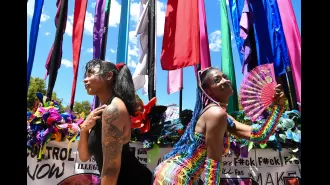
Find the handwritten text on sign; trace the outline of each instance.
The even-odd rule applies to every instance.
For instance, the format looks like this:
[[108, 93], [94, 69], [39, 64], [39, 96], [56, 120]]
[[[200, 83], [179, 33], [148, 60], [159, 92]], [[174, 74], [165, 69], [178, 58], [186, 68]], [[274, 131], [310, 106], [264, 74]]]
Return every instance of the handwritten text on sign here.
[[[240, 180], [247, 180], [251, 179], [253, 185], [257, 184], [262, 185], [286, 185], [286, 179], [291, 178], [300, 177], [300, 165], [299, 161], [287, 161], [289, 154], [288, 150], [284, 149], [281, 153], [270, 149], [261, 149], [259, 150], [251, 150], [247, 158], [242, 158], [229, 154], [223, 157], [222, 182], [224, 184], [234, 184]], [[47, 147], [43, 161], [37, 162], [37, 156], [35, 153], [27, 152], [27, 185], [57, 185], [64, 180], [82, 174], [99, 174], [95, 160], [93, 156], [89, 161], [83, 162], [79, 159], [77, 149], [77, 142], [71, 144], [71, 148], [67, 151], [67, 142], [50, 142]], [[142, 143], [138, 142], [130, 143], [130, 149], [141, 163], [145, 165], [153, 172], [155, 168], [162, 160], [162, 157], [167, 153], [171, 151], [171, 148], [160, 148], [157, 156], [153, 156], [151, 161], [148, 162], [148, 151], [143, 148]], [[202, 179], [197, 184], [202, 184]], [[81, 179], [82, 177], [77, 177], [77, 179]], [[201, 178], [203, 179], [203, 174]]]
[[75, 164], [77, 156], [76, 147], [73, 143], [73, 147], [68, 150], [66, 144], [60, 143], [54, 142], [46, 147], [46, 151], [44, 155], [44, 159], [38, 162], [37, 161], [37, 154], [30, 151], [27, 152], [27, 180], [28, 184], [34, 184], [39, 181], [45, 184], [49, 184], [46, 182], [50, 182], [54, 181], [59, 182], [64, 179], [68, 176], [72, 175], [73, 171], [73, 167]]

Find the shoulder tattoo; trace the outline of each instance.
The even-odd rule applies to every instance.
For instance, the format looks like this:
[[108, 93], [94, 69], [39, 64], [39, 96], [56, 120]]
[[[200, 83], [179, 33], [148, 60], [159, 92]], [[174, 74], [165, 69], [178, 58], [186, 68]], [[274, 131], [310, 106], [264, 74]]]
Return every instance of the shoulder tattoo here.
[[112, 104], [105, 108], [103, 112], [102, 119], [103, 119], [102, 128], [102, 145], [103, 155], [106, 156], [101, 174], [101, 177], [112, 177], [116, 176], [119, 172], [119, 166], [115, 160], [116, 159], [121, 155], [122, 148], [123, 142], [122, 143], [123, 137], [123, 133], [122, 129], [119, 129], [116, 124], [113, 123], [118, 120], [120, 116], [119, 112], [118, 107], [116, 104]]

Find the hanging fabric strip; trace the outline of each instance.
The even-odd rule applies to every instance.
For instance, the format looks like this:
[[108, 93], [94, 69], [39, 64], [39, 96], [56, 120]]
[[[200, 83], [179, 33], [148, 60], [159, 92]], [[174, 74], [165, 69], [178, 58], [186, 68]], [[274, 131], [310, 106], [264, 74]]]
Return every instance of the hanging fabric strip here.
[[50, 59], [51, 60], [47, 61], [46, 68], [47, 68], [49, 72], [49, 76], [48, 87], [46, 95], [47, 95], [47, 99], [50, 100], [51, 99], [58, 71], [59, 68], [61, 64], [62, 54], [62, 46], [63, 36], [65, 32], [65, 29], [67, 20], [68, 4], [68, 0], [58, 0], [57, 3], [58, 10], [55, 18], [56, 32], [55, 40], [53, 46], [53, 47], [50, 53]]
[[237, 93], [236, 82], [234, 66], [232, 53], [231, 44], [231, 36], [228, 17], [227, 11], [226, 0], [220, 0], [220, 4], [221, 8], [220, 7], [221, 27], [221, 36], [222, 44], [221, 42], [222, 54], [222, 59], [221, 64], [222, 68], [222, 72], [227, 75], [232, 84], [233, 94], [229, 99], [228, 106], [226, 110], [229, 114], [230, 113], [234, 111], [238, 111], [238, 98]]
[[42, 10], [44, 2], [44, 0], [35, 0], [34, 8], [34, 12], [32, 20], [30, 32], [29, 47], [29, 56], [27, 64], [27, 91], [28, 93], [29, 82], [30, 84], [30, 79], [32, 71], [35, 54], [37, 41], [38, 37], [39, 27]]
[[293, 77], [294, 84], [296, 92], [297, 100], [299, 102], [301, 102], [301, 37], [299, 31], [298, 26], [292, 5], [291, 0], [277, 0], [277, 2], [281, 18], [286, 41], [288, 49], [291, 64], [291, 68]]
[[156, 33], [155, 26], [155, 2], [154, 0], [150, 0], [149, 3], [148, 15], [149, 19], [148, 24], [148, 67], [148, 94], [149, 100], [156, 96], [154, 86], [155, 81], [154, 77], [155, 71], [155, 33]]
[[183, 89], [183, 69], [181, 68], [182, 69], [172, 70], [168, 71], [168, 78], [167, 93], [170, 94], [174, 93], [175, 92], [179, 91]]
[[166, 11], [165, 23], [164, 28], [164, 34], [162, 47], [161, 60], [161, 65], [163, 70], [174, 70], [186, 67], [195, 65], [200, 63], [199, 34], [198, 0], [168, 0]]
[[155, 24], [154, 31], [155, 29], [154, 38], [154, 61], [155, 59], [154, 66], [154, 72], [153, 76], [154, 81], [153, 85], [154, 93], [154, 97], [156, 97], [156, 81], [157, 77], [156, 79], [157, 63], [156, 61], [157, 57], [156, 59], [157, 47], [157, 19], [158, 21], [157, 16], [157, 2], [159, 1], [154, 1], [154, 21], [155, 19], [154, 26]]
[[198, 0], [198, 2], [199, 8], [198, 6], [199, 12], [199, 27], [200, 37], [199, 35], [200, 41], [200, 59], [201, 69], [205, 69], [206, 68], [211, 67], [211, 63], [209, 45], [208, 36], [206, 20], [205, 5], [205, 4], [204, 0]]
[[139, 43], [140, 41], [139, 53], [139, 57], [140, 57], [132, 77], [133, 79], [134, 86], [136, 91], [140, 89], [145, 86], [145, 84], [148, 86], [146, 83], [147, 73], [147, 66], [148, 38], [148, 11], [149, 7], [148, 5], [149, 1], [143, 0], [141, 0], [140, 5], [140, 16], [139, 21], [137, 24], [136, 31], [136, 35], [140, 34]]
[[[105, 11], [106, 0], [98, 0], [96, 1], [95, 12], [94, 22], [93, 35], [93, 58], [98, 59], [100, 59], [101, 56], [102, 40], [104, 28], [104, 23], [105, 15], [104, 11]], [[92, 110], [99, 106], [99, 101], [97, 97], [98, 96], [94, 96], [92, 107], [91, 111]]]
[[196, 65], [194, 66], [195, 70], [195, 74], [197, 78], [197, 71], [210, 67], [211, 67], [210, 53], [209, 48], [208, 35], [206, 21], [205, 4], [204, 0], [200, 0], [198, 1], [199, 17], [199, 21], [200, 39], [200, 55], [201, 63], [200, 65]]
[[117, 55], [116, 63], [125, 62], [123, 63], [127, 64], [128, 50], [128, 45], [129, 35], [128, 28], [129, 30], [130, 14], [130, 0], [122, 0], [121, 9], [121, 14], [119, 28], [118, 38]]
[[240, 36], [243, 40], [244, 41], [243, 45], [241, 49], [241, 52], [243, 55], [242, 73], [248, 72], [254, 68], [258, 65], [257, 60], [256, 48], [255, 43], [253, 25], [253, 15], [249, 7], [248, 0], [244, 0], [244, 6], [242, 12], [240, 23]]
[[243, 67], [243, 53], [240, 52], [241, 47], [242, 48], [244, 41], [240, 36], [240, 22], [243, 8], [244, 4], [244, 0], [229, 0], [229, 7], [231, 18], [232, 23], [232, 27], [237, 48], [238, 48], [240, 60]]
[[106, 0], [98, 0], [96, 1], [95, 12], [94, 22], [93, 35], [93, 58], [98, 59], [100, 59], [101, 55], [102, 41], [104, 29], [105, 11]]
[[275, 75], [280, 76], [286, 72], [286, 67], [290, 65], [286, 43], [278, 8], [276, 1], [272, 0], [249, 0], [251, 8], [254, 18], [254, 29], [258, 60], [258, 65], [269, 63], [274, 63]]
[[73, 54], [72, 52], [73, 58], [73, 68], [74, 76], [73, 80], [71, 97], [70, 104], [70, 109], [72, 112], [74, 103], [76, 88], [77, 79], [78, 75], [78, 70], [80, 57], [82, 41], [83, 35], [85, 18], [87, 5], [88, 0], [75, 0], [74, 15], [73, 25], [72, 36], [72, 48]]
[[110, 1], [112, 0], [106, 0], [105, 14], [104, 21], [104, 27], [102, 41], [100, 58], [101, 60], [105, 60], [107, 44], [108, 28], [109, 23], [110, 7], [111, 3]]

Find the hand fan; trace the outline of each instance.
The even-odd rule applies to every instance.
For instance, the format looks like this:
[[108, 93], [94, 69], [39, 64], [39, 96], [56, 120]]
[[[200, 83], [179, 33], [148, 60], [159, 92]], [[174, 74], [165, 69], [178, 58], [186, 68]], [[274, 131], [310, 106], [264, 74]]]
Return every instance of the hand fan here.
[[245, 113], [251, 120], [253, 122], [258, 118], [267, 107], [271, 105], [275, 91], [274, 91], [276, 87], [277, 83], [276, 82], [273, 64], [266, 64], [258, 66], [252, 70], [244, 77], [240, 90], [241, 104]]

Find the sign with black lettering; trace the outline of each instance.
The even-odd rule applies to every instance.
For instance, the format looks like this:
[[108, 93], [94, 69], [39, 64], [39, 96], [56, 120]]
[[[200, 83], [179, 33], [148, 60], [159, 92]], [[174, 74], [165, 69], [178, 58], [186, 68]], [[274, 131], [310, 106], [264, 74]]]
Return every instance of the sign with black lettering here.
[[67, 142], [59, 143], [61, 142], [52, 142], [46, 147], [46, 151], [44, 155], [44, 159], [38, 162], [37, 159], [37, 154], [30, 151], [27, 152], [27, 184], [57, 184], [61, 181], [69, 176], [73, 175], [75, 162], [76, 162], [77, 154], [76, 150], [77, 146], [77, 143], [72, 143], [72, 147], [68, 150], [67, 148], [68, 144]]
[[84, 162], [82, 162], [79, 158], [79, 156], [78, 156], [76, 161], [75, 166], [74, 172], [75, 174], [84, 173], [99, 174], [98, 168], [93, 155], [88, 161]]
[[[300, 161], [288, 161], [289, 152], [286, 148], [281, 152], [270, 149], [254, 149], [249, 152], [248, 158], [243, 158], [228, 154], [222, 158], [221, 185], [234, 185], [238, 184], [253, 185], [292, 185], [292, 183], [299, 185], [300, 173]], [[67, 150], [68, 142], [59, 142], [51, 141], [46, 148], [46, 152], [42, 161], [38, 162], [36, 153], [27, 152], [27, 185], [58, 185], [79, 184], [100, 185], [99, 172], [93, 156], [89, 161], [83, 162], [80, 160], [77, 150], [77, 142], [71, 144], [71, 148]], [[148, 159], [148, 150], [144, 149], [141, 142], [130, 143], [130, 151], [135, 154], [138, 160], [153, 172], [157, 165], [163, 161], [163, 156], [172, 150], [171, 148], [159, 148], [158, 156], [154, 156]], [[194, 185], [203, 185], [202, 179], [204, 175], [202, 172], [201, 179]]]
[[[289, 155], [289, 150], [285, 149], [281, 152], [270, 149], [254, 149], [249, 152], [248, 158], [244, 158], [238, 157], [232, 154], [228, 154], [223, 157], [222, 160], [221, 185], [237, 185], [241, 184], [252, 185], [290, 185], [286, 179], [294, 178], [297, 182], [300, 177], [300, 165], [299, 161], [286, 161]], [[148, 164], [148, 168], [152, 165], [152, 170], [160, 163], [163, 161], [163, 155], [171, 151], [171, 148], [160, 148], [160, 156], [157, 161], [152, 162], [152, 164]], [[202, 172], [201, 179], [194, 185], [203, 185], [204, 174]]]

